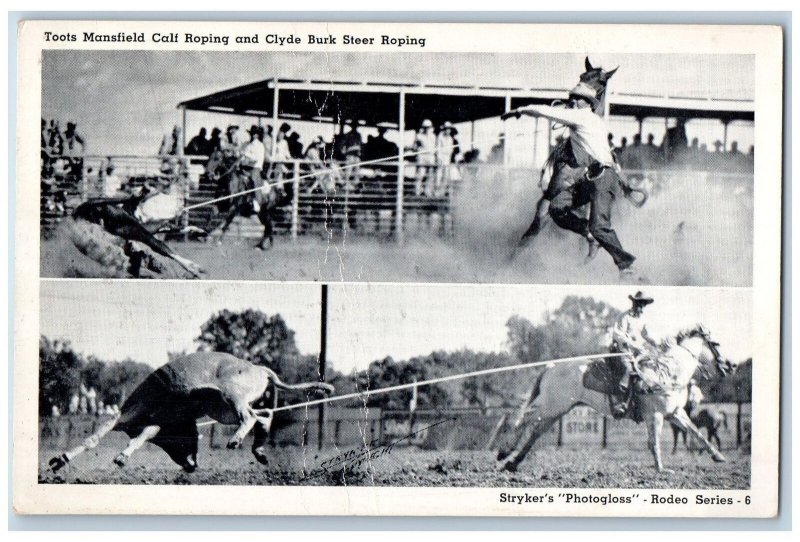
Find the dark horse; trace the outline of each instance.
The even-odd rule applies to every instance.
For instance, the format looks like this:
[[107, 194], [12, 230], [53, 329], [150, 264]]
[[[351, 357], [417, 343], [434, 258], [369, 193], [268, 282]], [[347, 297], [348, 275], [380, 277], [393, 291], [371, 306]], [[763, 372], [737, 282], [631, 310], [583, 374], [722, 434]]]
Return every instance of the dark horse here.
[[[238, 158], [230, 154], [217, 150], [210, 156], [207, 168], [208, 175], [216, 184], [216, 197], [234, 196], [217, 203], [217, 208], [224, 216], [220, 229], [219, 244], [236, 216], [249, 217], [256, 214], [264, 228], [263, 236], [255, 248], [261, 250], [265, 249], [268, 240], [270, 248], [273, 244], [274, 216], [278, 208], [287, 204], [291, 201], [291, 191], [280, 185], [265, 187], [265, 190], [254, 191], [255, 187], [248, 174], [242, 167]], [[258, 208], [256, 212], [256, 202]]]
[[[711, 406], [707, 406], [700, 409], [693, 408], [687, 404], [686, 410], [695, 426], [699, 429], [706, 429], [707, 433], [707, 440], [713, 444], [716, 440], [716, 447], [721, 450], [721, 440], [718, 433], [722, 429], [729, 430], [728, 417], [726, 413]], [[676, 426], [673, 426], [673, 454], [677, 452], [678, 442], [682, 435], [684, 445], [688, 448], [687, 441], [687, 433]], [[702, 453], [703, 449], [699, 447], [699, 453]]]
[[[552, 170], [545, 193], [537, 202], [535, 216], [531, 224], [522, 236], [511, 256], [512, 259], [541, 231], [548, 213], [550, 200], [563, 190], [569, 190], [584, 177], [586, 168], [578, 167], [574, 158], [569, 137], [567, 137], [552, 150], [541, 171], [541, 178], [543, 182], [549, 170]], [[586, 56], [585, 63], [585, 72], [580, 75], [580, 82], [594, 90], [598, 104], [592, 109], [596, 115], [603, 116], [605, 108], [606, 92], [607, 84], [618, 68], [606, 72], [600, 67], [594, 67]]]

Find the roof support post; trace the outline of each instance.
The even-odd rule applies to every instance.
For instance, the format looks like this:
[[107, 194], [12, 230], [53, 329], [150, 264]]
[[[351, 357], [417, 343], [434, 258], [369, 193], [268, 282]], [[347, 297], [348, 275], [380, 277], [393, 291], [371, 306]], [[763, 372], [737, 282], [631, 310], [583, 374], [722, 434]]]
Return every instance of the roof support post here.
[[405, 110], [406, 95], [405, 90], [401, 89], [399, 95], [399, 113], [398, 124], [399, 138], [398, 142], [399, 154], [399, 159], [397, 171], [397, 189], [395, 215], [395, 239], [398, 245], [402, 245], [404, 236], [403, 227], [404, 220], [403, 213], [403, 209], [405, 173], [405, 150], [404, 146], [405, 122], [406, 113]]
[[723, 152], [727, 152], [728, 146], [728, 128], [731, 120], [725, 119], [723, 121], [722, 119], [723, 127]]
[[278, 120], [279, 106], [279, 86], [276, 80], [274, 84], [272, 121], [273, 125], [272, 134], [272, 140], [270, 162], [273, 163], [276, 155], [277, 138], [277, 134], [279, 130]]
[[[503, 165], [507, 168], [509, 161], [509, 155], [508, 150], [510, 137], [507, 129], [504, 130], [503, 151]], [[504, 112], [508, 112], [511, 111], [511, 96], [506, 94], [504, 104]], [[508, 125], [505, 126], [508, 128]]]
[[178, 155], [182, 157], [184, 154], [184, 150], [186, 146], [187, 115], [187, 110], [185, 106], [180, 106], [182, 119], [181, 132], [178, 143], [179, 147], [178, 151]]

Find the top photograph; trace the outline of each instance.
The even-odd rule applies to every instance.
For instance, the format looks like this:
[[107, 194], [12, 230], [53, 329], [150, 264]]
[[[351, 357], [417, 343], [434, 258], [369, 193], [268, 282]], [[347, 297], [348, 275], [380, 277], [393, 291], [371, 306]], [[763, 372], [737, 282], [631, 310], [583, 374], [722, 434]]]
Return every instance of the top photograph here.
[[[579, 284], [640, 284], [749, 287], [753, 284], [756, 60], [755, 54], [431, 52], [413, 35], [393, 52], [43, 49], [41, 58], [40, 269], [41, 277], [309, 281]], [[780, 192], [780, 178], [761, 180]], [[263, 43], [269, 34], [252, 36]]]

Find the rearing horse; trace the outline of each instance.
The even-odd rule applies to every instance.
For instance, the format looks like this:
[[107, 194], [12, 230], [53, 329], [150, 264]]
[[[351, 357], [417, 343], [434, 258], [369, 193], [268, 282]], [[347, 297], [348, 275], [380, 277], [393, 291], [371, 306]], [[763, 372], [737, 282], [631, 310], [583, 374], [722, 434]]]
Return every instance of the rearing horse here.
[[[715, 372], [722, 376], [732, 373], [736, 367], [721, 355], [719, 346], [701, 324], [694, 328], [680, 333], [655, 358], [651, 357], [639, 357], [634, 361], [643, 382], [634, 397], [640, 418], [647, 425], [649, 447], [659, 472], [665, 471], [661, 458], [661, 433], [665, 419], [682, 430], [690, 432], [710, 453], [714, 461], [721, 462], [726, 458], [700, 432], [683, 409], [687, 399], [687, 385], [699, 366], [710, 375]], [[579, 361], [560, 364], [546, 369], [538, 378], [529, 396], [521, 406], [505, 443], [500, 447], [497, 458], [505, 470], [515, 471], [537, 441], [556, 421], [578, 405], [586, 405], [607, 416], [611, 415], [609, 395], [613, 390], [615, 379], [609, 375], [606, 359], [591, 362]]]
[[[551, 152], [544, 164], [541, 171], [541, 184], [547, 178], [547, 186], [543, 187], [544, 193], [537, 203], [535, 215], [532, 223], [522, 236], [511, 256], [512, 260], [541, 230], [548, 213], [550, 200], [563, 190], [568, 190], [583, 178], [586, 168], [579, 167], [574, 158], [569, 137], [562, 140]], [[605, 111], [606, 91], [608, 82], [615, 73], [618, 68], [606, 72], [600, 67], [594, 67], [586, 56], [585, 61], [585, 72], [579, 76], [580, 84], [587, 86], [594, 91], [597, 101], [593, 111], [597, 116], [603, 116]]]

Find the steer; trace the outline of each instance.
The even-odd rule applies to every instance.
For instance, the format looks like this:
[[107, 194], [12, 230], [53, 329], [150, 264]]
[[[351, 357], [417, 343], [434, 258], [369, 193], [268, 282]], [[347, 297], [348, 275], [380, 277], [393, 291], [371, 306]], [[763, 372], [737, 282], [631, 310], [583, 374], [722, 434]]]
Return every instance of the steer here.
[[197, 469], [198, 433], [196, 419], [207, 416], [222, 424], [239, 425], [226, 446], [230, 449], [239, 448], [247, 435], [255, 427], [252, 451], [259, 463], [268, 464], [264, 446], [272, 420], [271, 410], [254, 408], [253, 404], [265, 397], [271, 385], [283, 390], [313, 390], [331, 394], [335, 389], [326, 383], [316, 382], [289, 385], [280, 380], [274, 371], [224, 353], [200, 352], [181, 357], [154, 371], [135, 389], [123, 406], [119, 415], [102, 426], [79, 446], [59, 456], [52, 458], [49, 463], [53, 471], [57, 471], [82, 452], [95, 447], [106, 433], [113, 430], [125, 432], [131, 439], [128, 445], [113, 461], [122, 467], [134, 452], [149, 441], [160, 447], [188, 473]]

